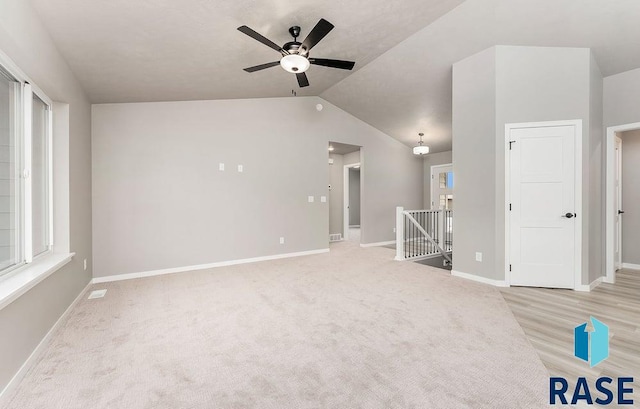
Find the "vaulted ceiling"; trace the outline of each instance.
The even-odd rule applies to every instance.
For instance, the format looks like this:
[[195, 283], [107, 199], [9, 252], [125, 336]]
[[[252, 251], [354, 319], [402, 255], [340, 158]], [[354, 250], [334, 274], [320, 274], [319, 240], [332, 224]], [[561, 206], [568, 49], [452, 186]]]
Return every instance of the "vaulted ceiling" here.
[[[59, 48], [93, 103], [245, 98], [290, 96], [292, 88], [300, 95], [318, 95], [408, 145], [414, 145], [420, 132], [424, 132], [426, 144], [435, 152], [451, 149], [451, 67], [454, 62], [494, 45], [591, 47], [604, 76], [640, 67], [640, 2], [636, 0], [493, 0], [303, 0], [291, 1], [217, 0], [31, 0]], [[320, 18], [326, 18], [337, 27], [313, 51], [313, 57], [354, 60], [357, 64], [352, 72], [312, 66], [307, 73], [312, 86], [299, 90], [294, 76], [277, 67], [251, 74], [241, 71], [245, 67], [278, 60], [279, 54], [237, 31], [236, 27], [246, 24], [280, 45], [290, 40], [288, 27], [300, 24], [303, 38]]]

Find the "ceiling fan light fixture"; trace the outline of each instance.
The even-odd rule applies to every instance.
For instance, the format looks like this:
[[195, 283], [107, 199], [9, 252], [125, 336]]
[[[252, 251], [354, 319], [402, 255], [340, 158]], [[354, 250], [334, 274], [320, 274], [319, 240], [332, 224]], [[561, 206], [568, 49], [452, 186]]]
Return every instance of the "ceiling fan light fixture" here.
[[422, 138], [424, 134], [423, 133], [419, 133], [420, 139], [418, 145], [413, 148], [413, 154], [416, 155], [424, 155], [429, 154], [430, 150], [428, 146], [424, 146], [423, 143]]
[[280, 61], [280, 64], [285, 71], [296, 74], [300, 73], [304, 73], [310, 67], [310, 63], [308, 59], [300, 55], [294, 54], [284, 55]]

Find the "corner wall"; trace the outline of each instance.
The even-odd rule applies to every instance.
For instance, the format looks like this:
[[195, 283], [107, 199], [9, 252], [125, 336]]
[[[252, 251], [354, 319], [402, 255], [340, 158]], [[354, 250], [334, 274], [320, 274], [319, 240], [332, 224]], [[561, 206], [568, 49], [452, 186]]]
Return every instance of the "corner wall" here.
[[[582, 211], [583, 237], [583, 257], [582, 284], [588, 284], [596, 277], [604, 275], [602, 268], [604, 249], [597, 230], [602, 224], [602, 180], [601, 157], [602, 125], [601, 103], [601, 76], [589, 49], [532, 47], [496, 46], [470, 57], [454, 65], [453, 101], [453, 146], [456, 204], [454, 229], [455, 245], [454, 270], [498, 281], [504, 280], [505, 250], [505, 125], [509, 123], [537, 122], [580, 119], [583, 123], [583, 206]], [[474, 261], [475, 252], [483, 252], [483, 262]]]
[[[68, 146], [60, 146], [54, 137], [54, 150], [68, 149], [70, 241], [70, 251], [77, 253], [71, 262], [0, 311], [0, 390], [4, 389], [43, 338], [91, 279], [91, 181], [90, 104], [81, 87], [68, 67], [28, 1], [18, 0], [1, 0], [0, 5], [0, 49], [53, 100], [68, 104], [70, 121]], [[88, 270], [84, 271], [82, 265], [85, 258], [88, 262]], [[64, 202], [66, 198], [54, 198], [56, 203]]]
[[[496, 186], [495, 182], [496, 162], [496, 48], [491, 48], [454, 64], [453, 69], [453, 94], [452, 153], [454, 177], [454, 190], [455, 204], [453, 229], [454, 243], [453, 270], [492, 279], [505, 279], [497, 268], [495, 243], [496, 229]], [[475, 252], [482, 252], [484, 256], [482, 264], [475, 261]]]

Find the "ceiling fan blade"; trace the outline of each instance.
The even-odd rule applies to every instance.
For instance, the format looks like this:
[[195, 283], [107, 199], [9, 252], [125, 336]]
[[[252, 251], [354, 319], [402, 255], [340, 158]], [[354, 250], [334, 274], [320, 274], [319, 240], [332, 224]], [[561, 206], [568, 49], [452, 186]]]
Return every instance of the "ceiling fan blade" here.
[[262, 43], [275, 50], [279, 52], [285, 52], [281, 47], [265, 37], [250, 28], [245, 25], [236, 28], [241, 32]]
[[242, 69], [245, 71], [250, 73], [269, 68], [280, 65], [280, 62], [276, 61], [277, 62], [272, 62], [259, 65], [246, 68]]
[[311, 64], [335, 68], [350, 70], [354, 68], [355, 62], [351, 61], [337, 60], [331, 59], [313, 58], [309, 58], [309, 61]]
[[309, 86], [309, 82], [307, 77], [305, 73], [296, 73], [296, 77], [298, 81], [299, 87], [301, 88]]
[[303, 42], [301, 47], [303, 47], [308, 51], [312, 48], [328, 34], [334, 27], [331, 23], [324, 19], [320, 19], [320, 20], [307, 36]]

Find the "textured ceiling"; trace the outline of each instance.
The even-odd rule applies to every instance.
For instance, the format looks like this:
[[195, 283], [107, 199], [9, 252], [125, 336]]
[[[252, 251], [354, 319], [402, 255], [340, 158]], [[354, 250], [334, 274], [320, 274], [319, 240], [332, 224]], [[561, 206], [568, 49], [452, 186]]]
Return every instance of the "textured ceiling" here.
[[591, 47], [604, 76], [640, 67], [640, 0], [467, 0], [460, 6], [399, 44], [372, 62], [323, 93], [322, 97], [386, 133], [410, 146], [416, 144], [419, 132], [425, 132], [425, 144], [430, 146], [432, 153], [451, 149], [451, 108], [452, 64], [494, 45], [556, 46], [561, 47]]
[[311, 86], [300, 90], [294, 76], [277, 67], [250, 74], [241, 68], [279, 60], [280, 54], [235, 30], [239, 25], [247, 25], [278, 44], [292, 41], [287, 29], [294, 24], [302, 27], [301, 40], [322, 17], [336, 26], [311, 52], [312, 57], [356, 60], [355, 71], [461, 3], [463, 0], [299, 0], [293, 1], [209, 0], [31, 0], [69, 65], [93, 103], [270, 97], [291, 95], [291, 90], [296, 89], [298, 95], [316, 95], [348, 76], [349, 71], [313, 66], [307, 72]]
[[[424, 0], [311, 0], [258, 2], [254, 0], [31, 0], [58, 46], [93, 103], [270, 97], [290, 95], [295, 88], [299, 95], [318, 95], [409, 146], [416, 145], [418, 132], [425, 132], [425, 143], [435, 152], [451, 149], [451, 67], [453, 63], [494, 45], [591, 47], [604, 76], [640, 67], [640, 0]], [[277, 67], [251, 74], [243, 72], [242, 68], [278, 59], [279, 54], [235, 30], [244, 23], [281, 45], [290, 39], [287, 30], [291, 25], [301, 25], [303, 38], [322, 16], [337, 26], [312, 52], [313, 57], [356, 60], [356, 66], [353, 72], [314, 66], [307, 72], [312, 86], [299, 90], [294, 76]]]

